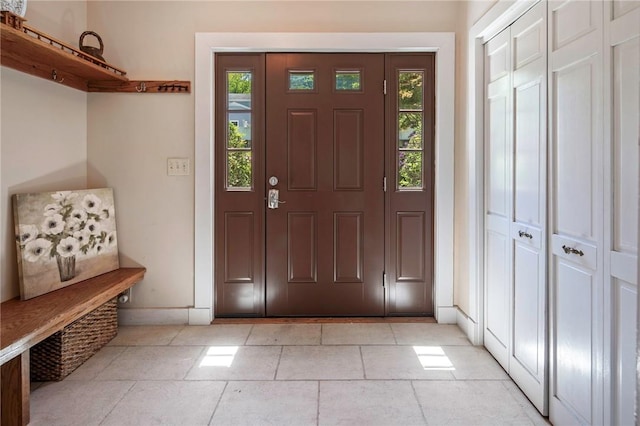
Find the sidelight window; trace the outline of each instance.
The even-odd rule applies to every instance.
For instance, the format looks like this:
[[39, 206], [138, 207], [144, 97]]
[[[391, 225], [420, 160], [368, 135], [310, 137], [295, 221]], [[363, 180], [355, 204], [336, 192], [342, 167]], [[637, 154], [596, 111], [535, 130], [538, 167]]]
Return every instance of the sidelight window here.
[[397, 76], [398, 85], [397, 112], [397, 174], [398, 190], [422, 190], [424, 185], [424, 154], [423, 135], [424, 113], [424, 91], [423, 87], [424, 77], [424, 71], [408, 70], [400, 70]]
[[252, 90], [253, 80], [251, 71], [228, 71], [226, 75], [227, 95], [227, 114], [226, 163], [226, 189], [231, 190], [249, 190], [253, 187], [252, 162], [252, 120], [253, 116], [252, 101]]

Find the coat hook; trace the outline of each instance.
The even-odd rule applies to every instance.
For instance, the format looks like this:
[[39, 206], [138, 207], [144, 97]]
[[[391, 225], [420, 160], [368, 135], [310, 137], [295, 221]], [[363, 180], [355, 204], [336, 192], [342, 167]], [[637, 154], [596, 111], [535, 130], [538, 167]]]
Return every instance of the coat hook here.
[[56, 81], [60, 83], [63, 83], [65, 79], [63, 78], [59, 80], [58, 81], [58, 76], [56, 70], [54, 70], [56, 69], [52, 70], [52, 78], [55, 82]]
[[145, 92], [147, 91], [146, 83], [145, 82], [141, 82], [139, 86], [135, 88], [138, 93]]

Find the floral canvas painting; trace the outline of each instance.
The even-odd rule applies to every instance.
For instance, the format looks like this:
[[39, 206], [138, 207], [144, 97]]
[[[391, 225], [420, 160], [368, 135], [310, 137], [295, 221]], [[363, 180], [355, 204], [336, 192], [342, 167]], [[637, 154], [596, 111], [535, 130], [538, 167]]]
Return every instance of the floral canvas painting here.
[[29, 194], [17, 194], [13, 196], [13, 205], [21, 299], [26, 300], [119, 268], [115, 212], [112, 188], [87, 190]]

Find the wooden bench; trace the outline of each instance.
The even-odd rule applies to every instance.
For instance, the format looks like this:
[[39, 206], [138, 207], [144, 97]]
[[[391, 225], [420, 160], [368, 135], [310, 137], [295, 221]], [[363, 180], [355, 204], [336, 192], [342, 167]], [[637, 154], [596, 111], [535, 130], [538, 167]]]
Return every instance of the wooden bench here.
[[102, 305], [143, 279], [146, 268], [122, 268], [26, 301], [15, 299], [0, 304], [0, 371], [1, 425], [27, 425], [30, 419], [29, 408], [30, 379], [29, 368], [29, 349], [36, 344]]

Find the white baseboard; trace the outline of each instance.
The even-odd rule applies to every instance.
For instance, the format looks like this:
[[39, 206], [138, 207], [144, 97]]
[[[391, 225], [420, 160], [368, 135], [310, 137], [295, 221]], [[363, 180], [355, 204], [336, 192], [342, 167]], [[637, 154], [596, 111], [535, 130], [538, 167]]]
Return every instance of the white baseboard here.
[[479, 325], [474, 320], [467, 316], [464, 312], [457, 308], [456, 316], [457, 318], [457, 323], [460, 328], [467, 336], [470, 341], [473, 345], [483, 345], [483, 335]]
[[453, 306], [447, 306], [443, 307], [437, 307], [436, 315], [435, 317], [438, 323], [443, 324], [456, 324], [457, 320], [456, 312], [457, 314], [457, 308]]
[[189, 308], [176, 308], [172, 309], [162, 308], [138, 308], [124, 309], [118, 309], [118, 325], [184, 325], [189, 324]]
[[210, 325], [212, 321], [211, 309], [207, 308], [189, 308], [188, 311], [188, 325]]

